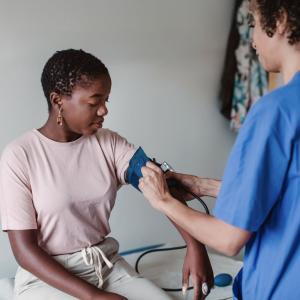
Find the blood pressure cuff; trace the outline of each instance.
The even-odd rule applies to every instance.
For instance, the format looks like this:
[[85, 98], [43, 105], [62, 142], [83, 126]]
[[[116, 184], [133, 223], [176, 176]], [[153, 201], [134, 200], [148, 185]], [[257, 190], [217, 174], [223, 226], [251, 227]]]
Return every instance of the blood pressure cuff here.
[[141, 147], [140, 146], [134, 154], [129, 163], [129, 166], [127, 170], [126, 177], [126, 181], [133, 186], [138, 190], [140, 191], [138, 187], [139, 183], [139, 179], [143, 176], [141, 172], [141, 168], [146, 165], [146, 163], [151, 160], [149, 159]]

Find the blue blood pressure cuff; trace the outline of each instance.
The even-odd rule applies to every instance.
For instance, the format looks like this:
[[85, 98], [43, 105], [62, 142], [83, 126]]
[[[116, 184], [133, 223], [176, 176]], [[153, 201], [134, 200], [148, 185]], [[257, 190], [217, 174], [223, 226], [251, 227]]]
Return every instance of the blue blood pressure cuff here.
[[[148, 161], [152, 161], [155, 164], [160, 167], [163, 172], [165, 173], [169, 171], [174, 171], [173, 169], [167, 162], [159, 163], [153, 158], [153, 160], [152, 160], [148, 157], [147, 156], [141, 147], [139, 147], [132, 157], [129, 163], [129, 167], [128, 168], [125, 176], [126, 180], [126, 182], [130, 184], [140, 191], [138, 187], [140, 178], [143, 177], [141, 170], [143, 166], [145, 166]], [[168, 184], [168, 186], [172, 186], [172, 183], [169, 179]]]
[[126, 181], [137, 189], [139, 190], [138, 186], [139, 184], [139, 179], [143, 176], [141, 172], [141, 168], [146, 165], [146, 163], [151, 160], [150, 159], [145, 153], [141, 147], [140, 146], [134, 154], [129, 163], [129, 166], [126, 173]]

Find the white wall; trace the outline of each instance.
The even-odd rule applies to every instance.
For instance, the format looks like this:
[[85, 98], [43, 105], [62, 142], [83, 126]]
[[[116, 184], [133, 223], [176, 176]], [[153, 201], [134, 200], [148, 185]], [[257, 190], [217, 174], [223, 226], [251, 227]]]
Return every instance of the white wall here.
[[[228, 124], [219, 113], [217, 97], [226, 44], [231, 20], [233, 1], [207, 0], [91, 0], [87, 1], [71, 0], [58, 1], [30, 0], [23, 1], [9, 0], [0, 0], [0, 35], [1, 39], [0, 56], [0, 83], [1, 87], [0, 150], [11, 140], [31, 128], [41, 126], [47, 117], [46, 101], [43, 97], [39, 80], [44, 63], [56, 50], [70, 48], [81, 48], [94, 54], [103, 60], [111, 72], [113, 83], [109, 115], [104, 126], [117, 131], [137, 145], [142, 145], [148, 154], [160, 160], [167, 160], [175, 169], [204, 176], [221, 177], [226, 159], [235, 137], [228, 129]], [[111, 224], [113, 235], [119, 239], [122, 250], [164, 241], [171, 242], [181, 242], [178, 234], [164, 217], [152, 209], [139, 193], [129, 187], [125, 187], [118, 193], [118, 201], [112, 215]], [[0, 277], [13, 275], [16, 265], [11, 254], [6, 234], [0, 233]]]

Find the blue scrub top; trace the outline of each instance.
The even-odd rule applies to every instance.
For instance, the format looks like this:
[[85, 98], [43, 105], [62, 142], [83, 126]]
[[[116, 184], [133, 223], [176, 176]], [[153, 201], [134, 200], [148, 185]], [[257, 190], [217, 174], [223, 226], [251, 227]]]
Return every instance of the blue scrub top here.
[[218, 196], [214, 212], [214, 216], [232, 225], [254, 233], [246, 245], [244, 259], [244, 266], [236, 278], [234, 284], [234, 299], [258, 300], [274, 299], [300, 300], [300, 71], [288, 84], [268, 94], [255, 104], [249, 113], [236, 141], [227, 163], [220, 192]]

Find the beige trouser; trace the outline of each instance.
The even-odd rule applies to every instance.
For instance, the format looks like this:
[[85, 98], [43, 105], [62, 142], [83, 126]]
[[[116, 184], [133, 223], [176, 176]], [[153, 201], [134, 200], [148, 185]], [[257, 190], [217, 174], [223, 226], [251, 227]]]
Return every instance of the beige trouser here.
[[[61, 264], [73, 274], [102, 289], [109, 292], [113, 292], [121, 295], [130, 300], [168, 300], [173, 299], [150, 281], [138, 275], [135, 271], [122, 257], [118, 255], [118, 242], [114, 239], [109, 237], [99, 244], [85, 249], [82, 251], [64, 255], [53, 256], [53, 258]], [[47, 284], [19, 266], [16, 274], [15, 283], [14, 300], [70, 300], [75, 298]]]

